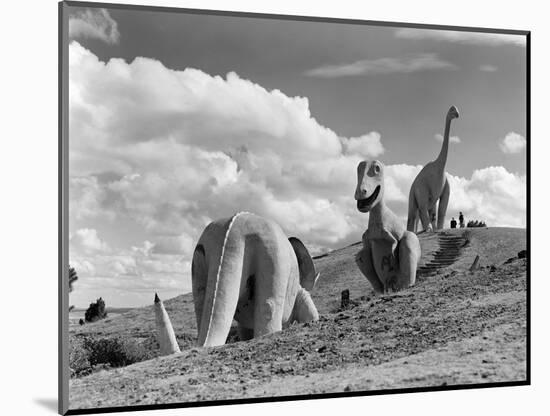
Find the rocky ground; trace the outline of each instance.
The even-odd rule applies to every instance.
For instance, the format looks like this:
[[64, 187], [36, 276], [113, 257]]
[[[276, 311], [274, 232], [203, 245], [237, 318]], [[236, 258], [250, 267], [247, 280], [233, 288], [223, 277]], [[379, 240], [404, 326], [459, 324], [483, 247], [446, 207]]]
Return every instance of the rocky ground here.
[[[247, 342], [235, 342], [219, 347], [201, 349], [192, 347], [196, 334], [192, 298], [186, 295], [167, 301], [166, 305], [182, 348], [182, 354], [145, 361], [122, 368], [99, 371], [88, 376], [72, 379], [70, 385], [70, 409], [84, 408], [312, 394], [316, 393], [370, 390], [526, 380], [526, 279], [527, 259], [516, 256], [526, 245], [526, 232], [521, 229], [492, 228], [455, 230], [421, 236], [423, 258], [416, 285], [404, 291], [384, 296], [375, 296], [366, 280], [354, 266], [354, 256], [361, 246], [355, 244], [314, 260], [322, 277], [312, 295], [321, 315], [319, 322], [293, 325], [284, 331]], [[147, 337], [154, 331], [153, 308], [141, 308], [103, 322], [76, 328], [76, 335]], [[345, 289], [350, 289], [352, 303], [346, 308], [340, 308], [340, 292]], [[469, 269], [476, 255], [480, 256], [479, 268], [471, 273]]]

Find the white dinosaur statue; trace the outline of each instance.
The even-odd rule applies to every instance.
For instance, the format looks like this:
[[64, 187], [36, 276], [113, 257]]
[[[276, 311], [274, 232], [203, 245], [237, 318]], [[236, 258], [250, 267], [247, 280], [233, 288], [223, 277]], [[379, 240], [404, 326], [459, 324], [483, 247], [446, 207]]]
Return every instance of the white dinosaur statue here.
[[[445, 169], [448, 153], [450, 126], [452, 120], [459, 117], [459, 112], [455, 106], [451, 106], [447, 113], [446, 118], [444, 135], [442, 147], [436, 160], [430, 162], [424, 166], [414, 180], [409, 193], [409, 201], [407, 227], [408, 231], [416, 232], [418, 217], [419, 216], [422, 224], [423, 230], [429, 232], [434, 230], [443, 228], [450, 194], [450, 188], [448, 180], [445, 174]], [[437, 222], [435, 217], [436, 208], [437, 204]]]
[[228, 219], [220, 219], [209, 224], [202, 233], [194, 252], [192, 267], [192, 287], [197, 322], [199, 346], [210, 346], [223, 345], [226, 341], [233, 319], [237, 320], [240, 340], [245, 340], [278, 331], [295, 321], [304, 322], [318, 320], [318, 313], [308, 291], [312, 290], [319, 276], [315, 271], [312, 259], [304, 245], [296, 238], [287, 239], [281, 228], [274, 222], [250, 213], [241, 212]]
[[162, 302], [155, 292], [154, 308], [157, 333], [157, 338], [160, 348], [161, 355], [168, 355], [181, 352], [169, 317]]
[[415, 233], [406, 230], [401, 221], [384, 203], [384, 166], [380, 161], [361, 161], [357, 167], [358, 180], [355, 195], [358, 210], [364, 213], [369, 212], [368, 228], [362, 236], [363, 247], [356, 257], [356, 262], [360, 270], [367, 278], [377, 293], [387, 293], [391, 290], [399, 290], [411, 286], [415, 283], [417, 266], [421, 253], [420, 243]]

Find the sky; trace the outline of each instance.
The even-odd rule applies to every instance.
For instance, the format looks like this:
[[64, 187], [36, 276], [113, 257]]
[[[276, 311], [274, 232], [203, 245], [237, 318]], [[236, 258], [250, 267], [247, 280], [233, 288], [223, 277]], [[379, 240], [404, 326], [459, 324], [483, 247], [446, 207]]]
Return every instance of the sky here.
[[101, 296], [109, 306], [138, 306], [152, 303], [155, 291], [164, 299], [191, 291], [190, 264], [195, 244], [207, 223], [245, 210], [276, 220], [289, 236], [298, 236], [314, 255], [358, 241], [368, 222], [368, 215], [357, 212], [354, 197], [357, 164], [363, 159], [378, 159], [386, 165], [386, 203], [405, 223], [410, 185], [423, 165], [436, 158], [441, 147], [445, 116], [450, 105], [458, 107], [461, 116], [452, 123], [449, 155], [446, 167], [451, 189], [447, 220], [463, 211], [466, 218], [483, 220], [490, 226], [526, 226], [526, 52], [524, 36], [298, 21], [125, 10], [68, 8], [69, 18], [69, 233], [69, 260], [79, 275], [69, 302], [82, 308]]

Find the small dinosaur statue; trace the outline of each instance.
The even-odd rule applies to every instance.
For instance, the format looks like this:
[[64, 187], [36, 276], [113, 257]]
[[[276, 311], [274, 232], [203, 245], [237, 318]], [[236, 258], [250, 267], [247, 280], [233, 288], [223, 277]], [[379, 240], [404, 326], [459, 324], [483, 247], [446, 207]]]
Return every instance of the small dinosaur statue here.
[[[442, 147], [436, 160], [430, 162], [423, 167], [414, 180], [409, 193], [409, 202], [407, 226], [408, 231], [416, 232], [418, 217], [419, 215], [424, 230], [429, 232], [434, 230], [443, 228], [450, 194], [450, 188], [448, 180], [445, 174], [445, 167], [448, 154], [449, 138], [451, 121], [459, 116], [459, 112], [455, 106], [451, 106], [447, 113], [446, 118], [444, 136]], [[435, 217], [436, 208], [437, 204], [437, 222]]]
[[407, 231], [399, 219], [384, 203], [384, 166], [380, 161], [361, 161], [357, 169], [358, 181], [355, 195], [358, 210], [363, 213], [370, 212], [368, 226], [362, 238], [363, 247], [356, 257], [356, 262], [360, 270], [367, 278], [377, 293], [387, 293], [391, 290], [399, 290], [411, 286], [415, 283], [417, 264], [420, 258], [421, 252], [420, 244], [417, 236], [412, 232]]
[[195, 249], [192, 264], [192, 288], [198, 331], [198, 346], [213, 346], [225, 344], [233, 319], [238, 322], [239, 339], [244, 340], [278, 331], [295, 321], [306, 322], [318, 319], [318, 312], [309, 294], [319, 276], [315, 271], [313, 262], [305, 246], [296, 238], [287, 239], [281, 228], [274, 222], [250, 213], [241, 212], [228, 219], [220, 219], [209, 224], [203, 232]]

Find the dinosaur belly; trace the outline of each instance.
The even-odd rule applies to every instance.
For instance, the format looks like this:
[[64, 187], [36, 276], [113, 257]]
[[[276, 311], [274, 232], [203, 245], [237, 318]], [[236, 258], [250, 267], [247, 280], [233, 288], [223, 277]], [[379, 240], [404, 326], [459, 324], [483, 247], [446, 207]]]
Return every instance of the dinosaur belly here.
[[397, 249], [395, 253], [392, 252], [392, 246], [390, 242], [383, 240], [371, 240], [372, 258], [374, 267], [380, 281], [384, 284], [391, 286], [391, 282], [396, 282], [399, 272], [399, 262], [397, 256]]

